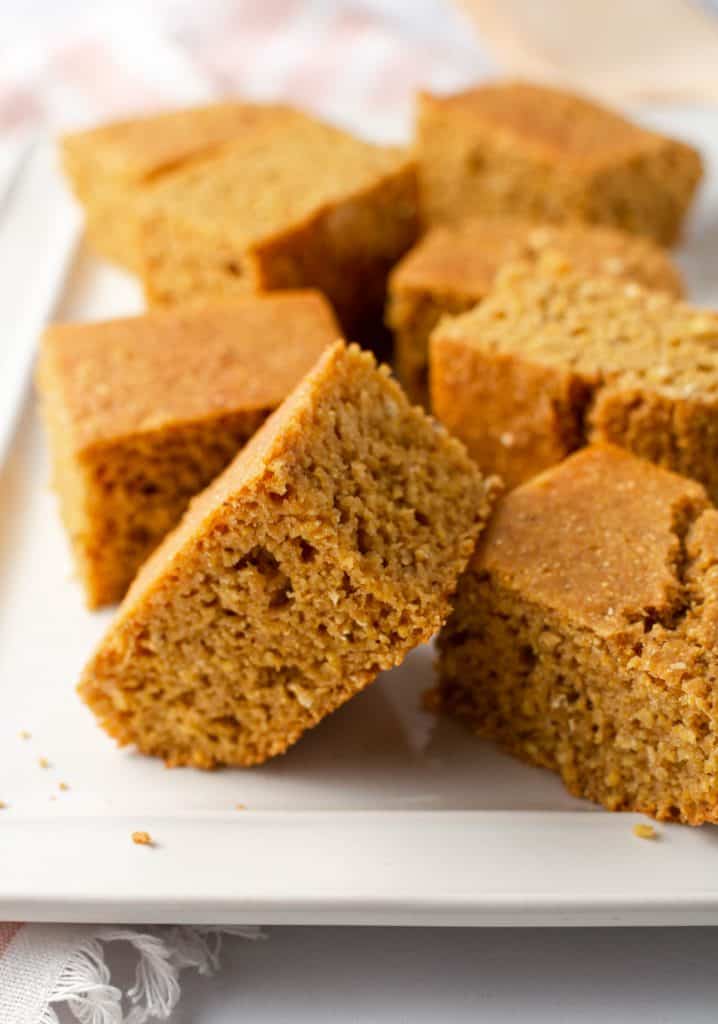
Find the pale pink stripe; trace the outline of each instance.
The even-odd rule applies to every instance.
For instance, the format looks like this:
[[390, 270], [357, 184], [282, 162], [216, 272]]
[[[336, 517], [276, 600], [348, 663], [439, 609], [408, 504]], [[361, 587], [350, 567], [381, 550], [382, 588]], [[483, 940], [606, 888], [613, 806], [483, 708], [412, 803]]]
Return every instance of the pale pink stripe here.
[[52, 54], [48, 63], [49, 74], [60, 79], [64, 86], [74, 87], [92, 97], [93, 104], [105, 113], [113, 115], [122, 112], [161, 106], [165, 98], [143, 79], [129, 73], [125, 67], [119, 63], [107, 45], [102, 40], [89, 38], [64, 46]]
[[223, 24], [223, 30], [240, 32], [271, 29], [279, 28], [298, 13], [302, 7], [302, 0], [265, 0], [261, 4], [254, 0], [241, 0], [233, 4]]
[[375, 19], [363, 12], [349, 10], [340, 13], [327, 22], [311, 49], [298, 54], [299, 59], [295, 67], [285, 78], [284, 87], [288, 96], [296, 97], [298, 102], [315, 103], [323, 98], [335, 84], [338, 76], [349, 73], [353, 54], [366, 36], [376, 25]]
[[5, 952], [16, 935], [22, 926], [20, 923], [5, 922], [7, 923], [0, 923], [0, 957]]
[[0, 89], [0, 130], [10, 130], [24, 123], [40, 119], [46, 108], [35, 92], [25, 87], [10, 87], [6, 89]]
[[193, 59], [210, 75], [223, 90], [238, 93], [244, 91], [247, 77], [261, 60], [263, 51], [279, 36], [285, 34], [286, 27], [302, 10], [302, 0], [275, 0], [258, 5], [255, 0], [239, 0], [225, 16], [209, 25], [199, 25], [180, 33], [180, 40]]
[[397, 47], [382, 65], [376, 69], [367, 98], [368, 105], [374, 106], [383, 104], [391, 106], [404, 101], [422, 87], [426, 88], [431, 79], [432, 72], [441, 65], [436, 56], [416, 49]]

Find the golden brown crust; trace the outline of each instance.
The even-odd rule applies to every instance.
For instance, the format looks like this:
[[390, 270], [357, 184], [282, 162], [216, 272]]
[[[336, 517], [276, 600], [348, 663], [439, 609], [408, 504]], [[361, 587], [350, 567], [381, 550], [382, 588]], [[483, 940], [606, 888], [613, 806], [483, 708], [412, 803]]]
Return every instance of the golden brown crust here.
[[573, 456], [567, 466], [542, 473], [503, 498], [471, 564], [474, 572], [488, 572], [579, 626], [589, 628], [602, 636], [616, 635], [643, 618], [648, 607], [657, 620], [669, 619], [683, 595], [677, 581], [676, 564], [681, 556], [675, 525], [681, 510], [690, 509], [694, 516], [710, 506], [701, 485], [668, 472], [611, 445], [593, 445]]
[[75, 194], [85, 208], [87, 232], [92, 243], [102, 255], [133, 270], [139, 269], [138, 229], [149, 185], [199, 159], [204, 159], [231, 140], [251, 133], [255, 136], [280, 129], [298, 115], [286, 106], [225, 102], [202, 107], [172, 111], [147, 117], [115, 122], [64, 136], [60, 142], [62, 163]]
[[614, 810], [632, 810], [692, 824], [718, 820], [718, 705], [715, 699], [715, 653], [718, 636], [718, 515], [699, 486], [610, 446], [591, 446], [504, 497], [460, 584], [454, 610], [440, 637], [440, 706], [466, 720], [477, 732], [494, 738], [518, 757], [559, 772], [570, 791]]
[[626, 280], [679, 297], [684, 293], [680, 275], [665, 251], [651, 241], [610, 228], [582, 224], [540, 225], [524, 219], [497, 216], [473, 218], [454, 226], [438, 226], [429, 231], [400, 261], [390, 275], [387, 321], [395, 333], [395, 358], [400, 379], [413, 399], [428, 405], [428, 338], [442, 315], [467, 311], [483, 299], [490, 289], [501, 266], [515, 260], [538, 260], [543, 252], [551, 250], [561, 254], [582, 273]]
[[61, 140], [61, 148], [71, 175], [75, 168], [83, 167], [105, 177], [109, 181], [146, 182], [169, 170], [173, 170], [190, 160], [247, 133], [286, 124], [296, 114], [288, 106], [265, 105], [236, 102], [223, 102], [206, 106], [175, 110], [145, 117], [116, 121], [83, 131], [65, 135]]
[[328, 303], [317, 292], [288, 292], [266, 297], [252, 297], [196, 310], [155, 312], [143, 316], [100, 323], [51, 326], [43, 339], [38, 378], [53, 454], [55, 486], [88, 601], [92, 608], [121, 598], [141, 562], [168, 530], [177, 524], [189, 500], [232, 460], [238, 450], [340, 333]]
[[326, 347], [340, 336], [340, 327], [322, 294], [308, 290], [261, 296], [242, 296], [198, 308], [151, 311], [140, 316], [101, 322], [58, 324], [47, 329], [42, 344], [42, 358], [49, 366], [40, 376], [52, 375], [51, 387], [60, 388], [66, 403], [73, 445], [77, 451], [139, 433], [144, 434], [235, 412], [273, 409], [280, 403]]
[[414, 160], [398, 148], [373, 146], [305, 115], [297, 115], [279, 131], [247, 136], [227, 147], [218, 156], [166, 177], [152, 189], [141, 228], [143, 280], [149, 303], [167, 305], [232, 294], [256, 288], [318, 287], [329, 296], [346, 330], [352, 333], [361, 319], [381, 311], [389, 269], [414, 241], [418, 231], [416, 170]]
[[430, 339], [432, 406], [438, 417], [463, 441], [486, 472], [500, 472], [510, 487], [546, 468], [588, 440], [610, 441], [702, 482], [713, 497], [718, 497], [714, 424], [718, 421], [718, 315], [673, 300], [669, 296], [605, 278], [585, 278], [561, 258], [547, 252], [536, 265], [526, 262], [504, 267], [484, 301], [468, 313], [441, 322]]
[[163, 542], [138, 575], [115, 621], [84, 674], [80, 690], [109, 733], [175, 765], [256, 764], [283, 751], [306, 730], [373, 680], [379, 671], [398, 663], [413, 646], [429, 637], [448, 612], [450, 595], [488, 513], [491, 495], [460, 444], [408, 402], [386, 370], [377, 369], [370, 354], [338, 344], [331, 349], [220, 477], [194, 501], [179, 527]]
[[646, 130], [591, 101], [560, 90], [518, 82], [498, 82], [445, 98], [421, 94], [417, 111], [417, 146], [420, 169], [422, 213], [427, 222], [456, 222], [475, 214], [511, 214], [549, 221], [578, 220], [611, 224], [670, 245], [679, 234], [680, 224], [702, 174], [701, 158], [691, 146]]
[[547, 159], [568, 161], [580, 169], [589, 164], [608, 162], [663, 144], [666, 140], [661, 136], [635, 125], [616, 112], [592, 100], [555, 88], [518, 81], [508, 81], [489, 84], [448, 96], [437, 96], [422, 92], [419, 103], [437, 112], [455, 112], [503, 133], [506, 137], [535, 149], [536, 153]]

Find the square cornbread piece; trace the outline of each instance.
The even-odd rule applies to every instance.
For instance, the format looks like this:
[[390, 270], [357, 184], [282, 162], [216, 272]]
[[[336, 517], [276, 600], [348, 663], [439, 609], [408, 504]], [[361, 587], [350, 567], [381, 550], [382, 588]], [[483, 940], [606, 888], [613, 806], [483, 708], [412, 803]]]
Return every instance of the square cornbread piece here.
[[357, 337], [374, 318], [380, 324], [389, 269], [414, 242], [418, 231], [415, 163], [403, 150], [369, 144], [308, 116], [294, 112], [271, 130], [250, 131], [215, 157], [167, 177], [152, 190], [152, 202], [142, 226], [142, 271], [147, 299], [152, 304], [171, 305], [251, 291], [315, 286], [328, 295], [346, 331]]
[[718, 517], [700, 486], [610, 445], [589, 447], [504, 497], [459, 585], [455, 608], [439, 639], [439, 706], [524, 760], [559, 772], [571, 793], [597, 801], [612, 810], [630, 810], [693, 824], [718, 821]]
[[178, 110], [146, 117], [109, 123], [92, 129], [67, 135], [60, 140], [62, 163], [74, 191], [85, 209], [87, 234], [92, 245], [105, 257], [132, 270], [139, 269], [138, 230], [141, 212], [148, 190], [164, 177], [198, 159], [203, 159], [227, 142], [250, 132], [256, 135], [296, 116], [288, 107], [225, 102], [202, 107]]
[[437, 227], [429, 231], [401, 260], [390, 276], [387, 321], [394, 332], [396, 368], [403, 385], [413, 400], [428, 404], [428, 358], [429, 336], [443, 314], [458, 314], [471, 308], [483, 299], [491, 287], [498, 270], [505, 263], [519, 259], [537, 260], [544, 251], [551, 249], [565, 256], [582, 272], [592, 276], [596, 274], [636, 281], [646, 287], [665, 291], [677, 297], [683, 292], [680, 275], [665, 251], [650, 240], [613, 229], [583, 224], [541, 225], [522, 219], [496, 216], [475, 218], [458, 225]]
[[483, 470], [499, 473], [509, 487], [521, 483], [589, 441], [609, 441], [703, 483], [713, 500], [718, 500], [718, 315], [677, 301], [668, 295], [606, 278], [588, 278], [574, 271], [563, 259], [547, 252], [536, 264], [525, 262], [505, 266], [485, 300], [470, 312], [440, 321], [431, 338], [431, 399], [434, 412], [466, 445]]
[[141, 570], [106, 637], [85, 672], [79, 690], [109, 734], [173, 765], [252, 765], [283, 752], [307, 730], [371, 682], [380, 671], [398, 664], [413, 647], [430, 637], [448, 615], [450, 598], [489, 510], [490, 492], [462, 446], [409, 402], [386, 368], [377, 369], [372, 355], [337, 342], [219, 478], [192, 503], [184, 519]]
[[700, 155], [688, 145], [640, 127], [592, 101], [563, 91], [521, 82], [499, 82], [449, 96], [419, 95], [416, 128], [422, 214], [427, 223], [456, 222], [470, 216], [484, 214], [514, 215], [549, 221], [579, 220], [607, 224], [650, 237], [662, 244], [672, 244], [680, 234], [681, 224], [702, 174]]
[[54, 463], [54, 483], [89, 607], [120, 600], [140, 565], [168, 530], [177, 524], [192, 496], [202, 490], [232, 459], [265, 418], [279, 404], [340, 333], [329, 306], [320, 294], [308, 291], [242, 299], [200, 310], [154, 312], [144, 316], [101, 323], [56, 325], [43, 337], [39, 382]]

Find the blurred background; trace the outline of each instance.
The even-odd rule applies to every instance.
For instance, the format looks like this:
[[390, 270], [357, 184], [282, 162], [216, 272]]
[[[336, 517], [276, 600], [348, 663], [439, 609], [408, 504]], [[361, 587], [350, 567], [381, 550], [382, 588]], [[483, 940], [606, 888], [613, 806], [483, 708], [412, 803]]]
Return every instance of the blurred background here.
[[29, 127], [79, 127], [106, 118], [229, 94], [265, 99], [281, 97], [384, 140], [406, 133], [412, 93], [420, 87], [447, 92], [497, 72], [562, 82], [625, 105], [643, 102], [703, 103], [718, 100], [718, 2], [694, 0], [446, 0], [178, 0], [126, 0], [122, 4], [76, 0], [4, 0], [0, 5], [0, 133], [6, 138]]

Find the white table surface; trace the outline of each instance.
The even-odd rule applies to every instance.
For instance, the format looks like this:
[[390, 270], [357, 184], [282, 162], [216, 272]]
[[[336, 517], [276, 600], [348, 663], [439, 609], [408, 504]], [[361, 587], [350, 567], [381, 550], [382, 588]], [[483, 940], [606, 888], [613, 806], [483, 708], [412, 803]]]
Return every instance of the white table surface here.
[[268, 928], [266, 941], [253, 943], [230, 937], [225, 942], [222, 971], [212, 978], [183, 975], [183, 999], [171, 1019], [172, 1024], [398, 1024], [505, 1024], [529, 1021], [534, 1024], [604, 1024], [608, 1021], [636, 1024], [714, 1024], [718, 1016], [718, 931], [706, 928], [643, 929], [478, 929], [300, 928]]

